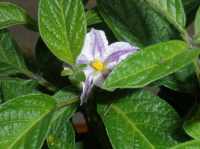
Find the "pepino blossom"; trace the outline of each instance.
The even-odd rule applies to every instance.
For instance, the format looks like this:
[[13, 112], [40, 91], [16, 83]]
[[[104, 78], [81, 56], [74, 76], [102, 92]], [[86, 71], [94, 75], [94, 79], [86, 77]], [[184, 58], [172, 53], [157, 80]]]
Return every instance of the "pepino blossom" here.
[[83, 82], [83, 90], [81, 96], [81, 104], [83, 104], [87, 99], [94, 85], [101, 87], [102, 83], [113, 68], [115, 66], [124, 59], [131, 54], [137, 51], [139, 49], [136, 47], [132, 46], [128, 43], [124, 42], [116, 42], [109, 45], [106, 37], [104, 32], [100, 30], [92, 29], [91, 30], [86, 36], [85, 40], [84, 45], [80, 54], [77, 59], [77, 64], [82, 64], [86, 65], [86, 66], [83, 71], [84, 71], [86, 78], [85, 82]]

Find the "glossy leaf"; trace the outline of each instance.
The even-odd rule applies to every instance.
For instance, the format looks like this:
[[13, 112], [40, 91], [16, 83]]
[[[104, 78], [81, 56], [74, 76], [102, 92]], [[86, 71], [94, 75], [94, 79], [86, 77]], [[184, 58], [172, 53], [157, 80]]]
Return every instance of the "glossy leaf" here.
[[[52, 124], [48, 137], [48, 145], [50, 149], [75, 149], [75, 133], [69, 121], [69, 120], [74, 112], [75, 112], [77, 104], [73, 104], [68, 106], [67, 106], [55, 112], [53, 116], [53, 120]], [[74, 100], [76, 100], [78, 97], [75, 91], [69, 89], [66, 91], [62, 90], [55, 94], [54, 97], [59, 105], [60, 104], [63, 102], [66, 102]]]
[[195, 32], [195, 37], [194, 37], [196, 41], [194, 42], [200, 43], [200, 6], [197, 12], [194, 24]]
[[36, 92], [36, 88], [38, 85], [37, 81], [33, 80], [29, 80], [15, 79], [7, 78], [9, 79], [0, 80], [0, 88], [2, 92], [2, 97], [4, 101], [6, 101], [13, 98], [23, 95], [25, 95], [31, 93]]
[[193, 141], [188, 141], [177, 145], [169, 149], [199, 149], [200, 145], [200, 141], [198, 140], [191, 140]]
[[87, 24], [89, 26], [97, 24], [102, 23], [102, 21], [100, 17], [96, 11], [94, 10], [88, 10], [86, 14]]
[[157, 43], [163, 41], [167, 41], [172, 38], [176, 37], [176, 31], [170, 26], [168, 22], [164, 19], [156, 12], [143, 0], [98, 0], [98, 9], [101, 15], [109, 27], [113, 32], [118, 39], [118, 40], [127, 41], [130, 43], [135, 44], [139, 46], [148, 45], [153, 43]]
[[188, 47], [187, 46], [184, 42], [180, 41], [168, 41], [170, 42], [165, 42], [147, 47], [134, 54], [130, 56], [114, 68], [113, 70], [104, 83], [104, 88], [111, 90], [117, 88], [138, 88], [143, 87], [154, 81], [158, 80], [164, 77], [177, 71], [187, 65], [191, 63], [199, 54], [199, 50], [189, 49], [185, 49]]
[[55, 105], [55, 100], [50, 97], [46, 95], [39, 94], [31, 95], [21, 96], [9, 101], [4, 104], [0, 105], [0, 122], [1, 120], [0, 127], [0, 148], [5, 149], [17, 149], [21, 148], [34, 149], [40, 149], [44, 141], [48, 131], [51, 118], [51, 113], [53, 109], [54, 111]]
[[132, 149], [134, 148], [143, 149], [168, 148], [176, 143], [172, 135], [175, 131], [179, 124], [179, 120], [180, 120], [178, 115], [171, 106], [170, 106], [164, 101], [158, 97], [155, 96], [148, 92], [144, 91], [139, 91], [123, 97], [119, 99], [118, 97], [113, 97], [114, 101], [116, 101], [111, 104], [107, 105], [102, 104], [98, 105], [98, 111], [103, 121], [108, 135], [113, 148], [114, 149]]
[[189, 119], [185, 121], [184, 125], [184, 129], [188, 135], [190, 135], [192, 138], [196, 139], [200, 139], [200, 106], [198, 106], [197, 109], [196, 109], [191, 113], [189, 118], [187, 118]]
[[182, 0], [145, 0], [153, 9], [160, 13], [171, 23], [180, 31], [182, 32], [183, 31], [186, 24], [186, 18], [183, 5]]
[[0, 67], [0, 76], [7, 76], [13, 74], [20, 73], [24, 73], [26, 70], [26, 68], [24, 60], [22, 56], [19, 52], [19, 50], [15, 43], [12, 39], [10, 35], [7, 31], [3, 30], [1, 31], [0, 32]]
[[0, 2], [0, 29], [2, 29], [10, 27], [15, 25], [24, 24], [31, 26], [33, 26], [34, 28], [35, 23], [34, 21], [27, 13], [24, 9], [12, 3], [6, 2]]
[[44, 41], [47, 45], [53, 54], [61, 60], [70, 64], [75, 63], [76, 58], [79, 54], [82, 47], [86, 30], [86, 20], [83, 6], [81, 0], [40, 0], [39, 7], [39, 27], [41, 35]]

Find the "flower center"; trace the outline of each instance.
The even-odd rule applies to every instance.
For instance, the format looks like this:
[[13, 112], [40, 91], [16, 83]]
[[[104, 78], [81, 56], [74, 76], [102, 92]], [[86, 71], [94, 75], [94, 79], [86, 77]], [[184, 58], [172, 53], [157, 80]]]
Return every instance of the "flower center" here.
[[103, 64], [100, 60], [97, 59], [95, 60], [92, 62], [91, 61], [91, 66], [97, 71], [103, 71], [105, 68], [104, 62]]

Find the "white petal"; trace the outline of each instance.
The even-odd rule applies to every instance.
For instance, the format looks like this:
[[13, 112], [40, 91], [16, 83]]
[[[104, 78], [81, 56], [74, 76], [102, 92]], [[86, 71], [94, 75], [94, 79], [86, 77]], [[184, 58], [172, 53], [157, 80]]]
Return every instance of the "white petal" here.
[[102, 73], [99, 73], [95, 75], [94, 78], [94, 84], [99, 87], [101, 87], [105, 79], [106, 78], [104, 78]]
[[87, 102], [87, 100], [90, 94], [94, 84], [93, 83], [93, 77], [89, 75], [86, 79], [84, 83], [82, 83], [82, 87], [83, 87], [80, 99], [81, 99], [81, 105], [86, 102]]
[[[87, 64], [94, 59], [93, 53], [95, 41], [94, 42], [94, 37], [92, 33], [90, 32], [86, 34], [83, 47], [80, 54], [77, 59], [77, 64]], [[86, 63], [81, 63], [84, 62]]]
[[77, 59], [77, 64], [88, 64], [95, 59], [97, 59], [102, 60], [105, 56], [105, 50], [108, 46], [108, 41], [107, 39], [104, 31], [94, 29], [90, 29], [92, 30], [88, 33], [86, 35], [83, 48], [82, 49], [80, 54]]
[[95, 59], [99, 59], [100, 60], [104, 59], [105, 55], [105, 51], [108, 46], [108, 41], [106, 37], [105, 32], [101, 30], [91, 29], [91, 32], [89, 33], [93, 34], [90, 36], [93, 36], [94, 42], [93, 55]]
[[110, 69], [111, 69], [120, 62], [124, 59], [131, 54], [135, 52], [140, 48], [136, 47], [135, 47], [126, 42], [118, 42], [111, 44], [108, 48], [107, 50], [106, 48], [106, 60], [105, 58], [104, 62], [107, 63], [107, 67]]

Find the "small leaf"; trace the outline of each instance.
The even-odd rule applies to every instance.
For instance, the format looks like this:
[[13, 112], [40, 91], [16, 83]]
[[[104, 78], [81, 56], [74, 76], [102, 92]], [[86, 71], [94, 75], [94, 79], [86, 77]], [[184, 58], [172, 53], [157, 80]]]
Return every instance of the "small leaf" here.
[[102, 23], [102, 20], [98, 14], [95, 10], [88, 10], [86, 13], [87, 25], [89, 26], [97, 24]]
[[10, 79], [1, 80], [0, 82], [0, 86], [2, 93], [2, 97], [4, 101], [6, 101], [15, 97], [22, 96], [20, 95], [25, 95], [31, 93], [36, 92], [36, 88], [38, 85], [37, 81], [33, 80], [29, 80], [15, 79], [10, 78]]
[[9, 32], [3, 30], [1, 31], [0, 32], [0, 67], [0, 76], [7, 76], [12, 74], [23, 73], [27, 70], [24, 60], [22, 56], [19, 52], [19, 50], [17, 46], [10, 36]]
[[[75, 112], [77, 105], [78, 104], [72, 104], [70, 105], [65, 107], [61, 109], [60, 109], [54, 113], [51, 127], [50, 131], [48, 135], [48, 145], [50, 149], [75, 149], [75, 133], [69, 121], [69, 119], [73, 116], [71, 115]], [[65, 90], [62, 90], [56, 93], [54, 96], [54, 97], [59, 105], [60, 104], [63, 102], [66, 102], [78, 99], [78, 97], [75, 91], [68, 89]]]
[[199, 50], [189, 49], [185, 49], [188, 47], [187, 46], [184, 42], [180, 41], [168, 41], [170, 42], [165, 42], [147, 47], [134, 54], [130, 56], [114, 68], [113, 70], [104, 83], [104, 88], [111, 90], [115, 89], [116, 88], [140, 88], [145, 86], [152, 82], [160, 79], [179, 70], [181, 68], [191, 63], [199, 54]]
[[185, 67], [174, 73], [154, 83], [157, 85], [162, 85], [175, 91], [181, 92], [184, 93], [197, 93], [198, 91], [198, 84], [196, 76], [195, 69], [193, 64], [190, 64]]
[[68, 63], [72, 64], [75, 63], [75, 59], [79, 54], [82, 47], [86, 30], [86, 20], [83, 6], [81, 0], [40, 0], [39, 7], [39, 27], [42, 38], [49, 48], [53, 54], [61, 60]]
[[150, 6], [152, 6], [152, 8], [160, 13], [172, 24], [180, 31], [183, 31], [186, 24], [186, 18], [183, 5], [182, 0], [144, 0], [149, 3]]
[[199, 149], [200, 145], [200, 141], [198, 140], [191, 140], [193, 141], [188, 141], [177, 145], [169, 149]]
[[118, 40], [126, 41], [133, 44], [134, 45], [141, 46], [148, 45], [153, 43], [157, 43], [163, 41], [167, 41], [175, 38], [177, 33], [176, 32], [172, 26], [163, 18], [156, 12], [143, 0], [97, 0], [98, 4], [97, 6], [101, 16], [107, 24], [110, 29], [111, 29]]
[[193, 138], [196, 139], [200, 139], [200, 106], [198, 106], [197, 109], [194, 110], [190, 115], [189, 119], [185, 121], [184, 126], [183, 126], [185, 131], [187, 131], [185, 132]]
[[35, 24], [36, 24], [34, 21], [27, 13], [24, 9], [12, 3], [6, 2], [0, 2], [0, 29], [4, 29], [15, 25], [24, 24], [29, 25], [31, 28], [31, 25], [34, 29], [35, 28]]
[[18, 149], [22, 148], [31, 149], [40, 149], [42, 145], [43, 144], [48, 131], [51, 118], [51, 113], [55, 108], [55, 103], [54, 99], [46, 95], [40, 94], [31, 95], [21, 96], [9, 101], [4, 104], [0, 105], [0, 122], [1, 120], [0, 127], [0, 148], [5, 149]]
[[194, 38], [195, 38], [195, 42], [200, 43], [200, 6], [197, 12], [194, 24], [195, 33]]
[[114, 149], [132, 149], [134, 148], [143, 149], [168, 148], [173, 145], [177, 142], [173, 137], [173, 135], [176, 131], [177, 127], [179, 127], [180, 118], [173, 108], [170, 106], [163, 100], [155, 96], [148, 92], [144, 91], [139, 91], [129, 95], [122, 97], [124, 98], [113, 97], [114, 101], [111, 105], [98, 104], [98, 111], [103, 121], [108, 135], [113, 148]]

